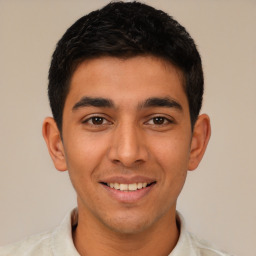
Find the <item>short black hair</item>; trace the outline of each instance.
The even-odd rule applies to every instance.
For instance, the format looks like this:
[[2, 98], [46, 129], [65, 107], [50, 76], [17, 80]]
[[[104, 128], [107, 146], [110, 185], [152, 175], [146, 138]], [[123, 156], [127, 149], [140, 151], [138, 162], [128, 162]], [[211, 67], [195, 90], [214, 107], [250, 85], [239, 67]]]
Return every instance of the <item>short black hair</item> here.
[[111, 2], [101, 9], [92, 12], [82, 17], [73, 24], [65, 33], [58, 43], [52, 57], [49, 73], [49, 77], [48, 93], [51, 109], [59, 130], [62, 131], [62, 118], [65, 101], [69, 91], [71, 77], [79, 64], [86, 60], [106, 56], [110, 56], [122, 58], [128, 58], [143, 55], [150, 55], [158, 57], [168, 61], [181, 70], [184, 78], [184, 90], [188, 99], [192, 129], [198, 117], [201, 108], [204, 83], [201, 59], [194, 42], [184, 27], [166, 13], [145, 4], [136, 2]]

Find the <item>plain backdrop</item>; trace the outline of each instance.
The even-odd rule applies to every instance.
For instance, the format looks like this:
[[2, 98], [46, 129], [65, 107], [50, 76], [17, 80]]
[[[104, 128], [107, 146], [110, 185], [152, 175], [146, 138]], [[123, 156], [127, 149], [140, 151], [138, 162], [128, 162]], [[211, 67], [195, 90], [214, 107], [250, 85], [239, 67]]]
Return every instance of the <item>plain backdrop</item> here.
[[[255, 166], [256, 156], [256, 32], [256, 1], [244, 0], [187, 0], [154, 1], [146, 0], [144, 2], [166, 11], [185, 26], [195, 40], [202, 57], [205, 75], [205, 98], [202, 112], [210, 114], [212, 126], [212, 137], [206, 154], [199, 168], [195, 171], [189, 173], [187, 182], [178, 203], [178, 209], [185, 217], [188, 228], [198, 236], [210, 241], [222, 249], [236, 255], [245, 256], [256, 256], [256, 170]], [[51, 161], [41, 134], [41, 127], [44, 117], [51, 115], [47, 97], [47, 76], [51, 55], [58, 40], [69, 26], [83, 15], [109, 2], [101, 0], [92, 1], [78, 0], [21, 0], [0, 0], [0, 168], [0, 245], [19, 240], [26, 236], [53, 228], [60, 222], [69, 209], [76, 205], [76, 199], [67, 172], [63, 173], [56, 171]]]

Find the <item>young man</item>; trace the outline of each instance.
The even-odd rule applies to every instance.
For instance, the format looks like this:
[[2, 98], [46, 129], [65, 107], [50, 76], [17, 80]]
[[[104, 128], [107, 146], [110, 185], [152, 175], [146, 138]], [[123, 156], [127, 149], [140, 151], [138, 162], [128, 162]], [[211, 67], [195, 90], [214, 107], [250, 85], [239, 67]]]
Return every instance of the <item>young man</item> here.
[[199, 115], [202, 101], [203, 87], [203, 74], [200, 56], [192, 39], [183, 27], [165, 13], [143, 4], [136, 2], [128, 3], [114, 2], [101, 9], [84, 16], [69, 28], [57, 45], [50, 68], [48, 93], [54, 118], [46, 118], [43, 125], [43, 134], [56, 169], [69, 172], [70, 178], [77, 194], [78, 207], [69, 214], [58, 228], [52, 232], [31, 237], [14, 245], [8, 246], [0, 250], [0, 255], [102, 255], [155, 255], [153, 256], [227, 255], [202, 242], [186, 231], [182, 217], [176, 210], [176, 203], [185, 181], [188, 170], [194, 170], [202, 160], [210, 135], [210, 122], [207, 115]]

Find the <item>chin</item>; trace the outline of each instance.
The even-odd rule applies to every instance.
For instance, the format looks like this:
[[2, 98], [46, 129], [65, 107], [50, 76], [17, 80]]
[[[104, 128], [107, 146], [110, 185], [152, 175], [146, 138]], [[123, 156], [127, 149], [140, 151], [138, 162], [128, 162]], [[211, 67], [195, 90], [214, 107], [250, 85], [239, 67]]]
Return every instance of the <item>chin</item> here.
[[149, 216], [138, 216], [138, 214], [134, 214], [127, 216], [128, 215], [122, 216], [117, 216], [114, 218], [108, 218], [108, 219], [104, 221], [104, 225], [109, 229], [110, 229], [116, 233], [126, 235], [132, 235], [140, 233], [146, 230], [153, 225], [154, 221], [151, 219], [149, 219]]
[[[110, 228], [116, 233], [120, 234], [121, 235], [134, 235], [142, 232], [147, 229], [150, 225], [147, 223], [132, 223], [126, 220], [124, 220], [122, 221], [124, 222], [116, 224], [118, 223], [113, 224], [110, 226], [108, 227]], [[125, 222], [127, 223], [124, 223]]]

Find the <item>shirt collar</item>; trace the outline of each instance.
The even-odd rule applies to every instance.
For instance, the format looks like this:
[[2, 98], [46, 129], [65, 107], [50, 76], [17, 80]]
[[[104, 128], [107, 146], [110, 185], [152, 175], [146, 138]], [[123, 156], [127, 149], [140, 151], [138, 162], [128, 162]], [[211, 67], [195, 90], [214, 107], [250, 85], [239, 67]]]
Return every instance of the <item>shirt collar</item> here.
[[[80, 256], [75, 247], [73, 241], [72, 234], [72, 230], [77, 227], [78, 219], [78, 212], [76, 207], [70, 213], [66, 215], [60, 226], [52, 233], [51, 242], [51, 246], [54, 256]], [[185, 222], [183, 217], [177, 210], [176, 218], [178, 224], [180, 228], [180, 235], [177, 243], [175, 247], [169, 256], [195, 256], [197, 255], [194, 247], [189, 233], [187, 232]]]
[[72, 234], [72, 230], [77, 224], [78, 216], [76, 207], [71, 213], [67, 214], [62, 222], [59, 227], [55, 229], [56, 230], [52, 233], [51, 242], [51, 246], [53, 253], [54, 256], [80, 256], [75, 247], [73, 241]]
[[176, 220], [180, 228], [180, 235], [178, 241], [176, 245], [172, 251], [169, 255], [170, 256], [196, 256], [197, 254], [192, 243], [190, 235], [187, 230], [186, 228], [185, 221], [182, 215], [177, 210], [176, 215]]

